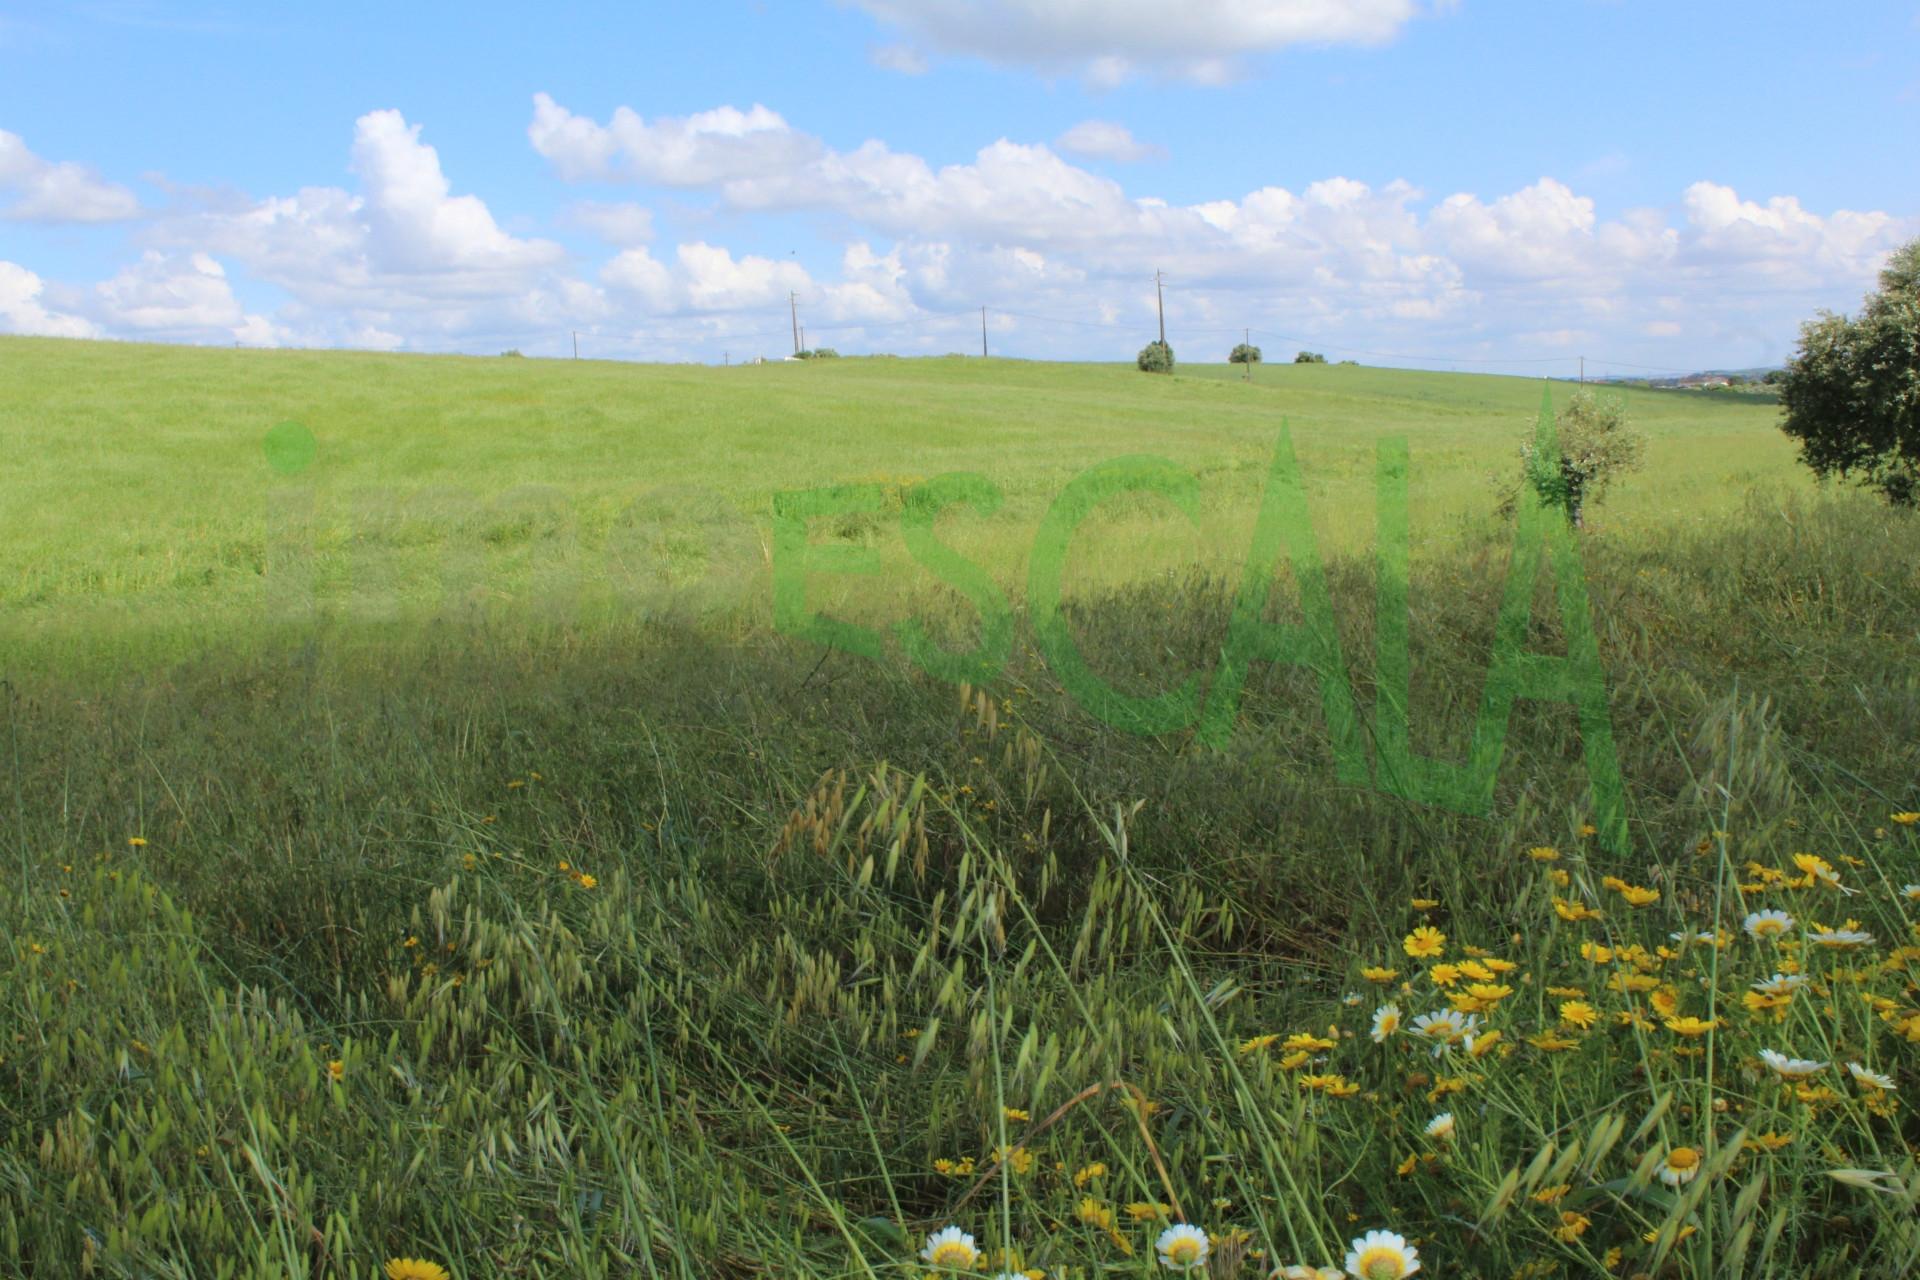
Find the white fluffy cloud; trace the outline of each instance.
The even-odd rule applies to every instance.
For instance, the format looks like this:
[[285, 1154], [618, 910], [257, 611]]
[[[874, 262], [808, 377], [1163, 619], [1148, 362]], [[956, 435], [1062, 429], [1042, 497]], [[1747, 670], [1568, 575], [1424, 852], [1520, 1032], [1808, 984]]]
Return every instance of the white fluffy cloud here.
[[[1920, 222], [1879, 212], [1816, 211], [1787, 196], [1759, 201], [1709, 181], [1692, 184], [1667, 208], [1604, 212], [1576, 183], [1549, 176], [1507, 193], [1439, 193], [1339, 176], [1180, 205], [1076, 165], [1065, 153], [1128, 161], [1148, 152], [1121, 122], [1085, 121], [1050, 144], [998, 138], [959, 163], [937, 165], [875, 139], [843, 151], [797, 128], [765, 104], [646, 119], [625, 107], [599, 122], [539, 95], [527, 138], [563, 181], [631, 186], [635, 200], [580, 200], [562, 207], [557, 223], [601, 242], [575, 261], [556, 243], [509, 232], [478, 196], [458, 193], [421, 129], [390, 110], [358, 119], [349, 155], [354, 187], [314, 186], [260, 197], [187, 193], [139, 233], [143, 254], [110, 279], [88, 286], [46, 281], [24, 267], [0, 263], [0, 331], [397, 348], [566, 352], [577, 329], [585, 352], [673, 359], [785, 349], [791, 292], [812, 338], [853, 350], [977, 350], [979, 306], [988, 304], [994, 349], [1038, 356], [1125, 355], [1150, 328], [1156, 268], [1167, 272], [1170, 334], [1202, 349], [1251, 324], [1275, 349], [1290, 341], [1344, 355], [1398, 352], [1508, 362], [1602, 353], [1659, 363], [1757, 363], [1779, 357], [1814, 307], [1851, 305], [1892, 246], [1920, 231]], [[799, 219], [841, 246], [838, 262], [767, 255], [767, 215]], [[264, 294], [283, 295], [273, 306], [242, 305]]]
[[760, 105], [746, 112], [727, 106], [686, 118], [664, 118], [648, 123], [627, 108], [618, 108], [606, 125], [573, 114], [543, 93], [537, 97], [530, 139], [564, 179], [628, 179], [656, 185], [717, 191], [726, 204], [741, 210], [834, 209], [891, 234], [976, 233], [990, 229], [1008, 236], [1052, 236], [1069, 232], [1110, 236], [1118, 229], [1141, 230], [1141, 209], [1118, 184], [1067, 164], [1046, 147], [1000, 140], [981, 150], [973, 164], [933, 169], [923, 158], [895, 151], [875, 139], [850, 152], [837, 152]]
[[1377, 44], [1391, 39], [1421, 11], [1415, 0], [1187, 0], [1172, 6], [1161, 0], [849, 0], [884, 23], [905, 31], [919, 46], [939, 52], [978, 57], [997, 63], [1082, 74], [1098, 84], [1116, 84], [1142, 72], [1214, 84], [1233, 79], [1242, 56], [1304, 44]]
[[11, 196], [0, 211], [0, 217], [14, 220], [53, 223], [95, 223], [119, 221], [136, 217], [140, 211], [137, 198], [127, 188], [107, 182], [85, 166], [71, 162], [50, 162], [33, 153], [20, 136], [0, 129], [0, 196]]
[[727, 106], [681, 118], [660, 118], [650, 124], [627, 106], [618, 108], [605, 126], [566, 111], [544, 92], [535, 97], [535, 116], [527, 132], [532, 145], [568, 181], [617, 177], [677, 187], [699, 187], [746, 179], [769, 170], [787, 171], [812, 159], [823, 150], [818, 142], [792, 130], [778, 114], [758, 104], [745, 111]]
[[914, 299], [912, 273], [898, 252], [881, 255], [863, 240], [844, 250], [839, 281], [819, 281], [797, 263], [749, 255], [736, 258], [728, 249], [701, 241], [679, 244], [670, 262], [659, 261], [646, 247], [625, 249], [603, 268], [600, 280], [616, 302], [633, 304], [651, 318], [684, 317], [702, 321], [747, 315], [758, 325], [785, 312], [791, 293], [805, 299], [809, 319], [851, 327], [913, 318], [921, 309]]
[[265, 317], [247, 314], [233, 292], [224, 267], [204, 251], [175, 255], [150, 250], [136, 263], [94, 287], [89, 309], [105, 329], [149, 338], [189, 341], [233, 341], [251, 345], [277, 345], [279, 329]]
[[373, 111], [358, 120], [352, 166], [365, 188], [366, 249], [371, 262], [379, 269], [410, 275], [437, 273], [513, 273], [554, 263], [562, 254], [552, 242], [514, 239], [499, 228], [484, 203], [472, 195], [453, 197], [435, 149], [419, 141], [420, 126], [409, 126], [397, 110]]
[[472, 195], [453, 195], [436, 150], [396, 111], [374, 111], [357, 120], [350, 165], [362, 184], [360, 195], [335, 187], [307, 187], [290, 196], [233, 201], [172, 219], [155, 230], [156, 239], [174, 248], [216, 254], [292, 296], [293, 331], [314, 342], [367, 338], [371, 345], [445, 341], [462, 334], [491, 335], [542, 322], [595, 298], [595, 290], [560, 275], [566, 253], [551, 240], [515, 238], [500, 227], [484, 202]]
[[647, 312], [657, 315], [684, 312], [731, 312], [787, 306], [789, 291], [813, 291], [813, 280], [798, 264], [749, 255], [736, 260], [728, 249], [699, 241], [679, 245], [672, 266], [659, 262], [645, 247], [624, 250], [603, 269], [602, 280], [608, 287], [639, 301]]
[[1737, 262], [1773, 277], [1810, 283], [1834, 274], [1868, 276], [1891, 240], [1900, 235], [1900, 222], [1884, 212], [1856, 213], [1842, 210], [1825, 218], [1804, 209], [1794, 197], [1774, 197], [1764, 205], [1741, 199], [1733, 189], [1704, 180], [1691, 185], [1682, 197], [1694, 263]]
[[99, 337], [99, 330], [90, 322], [79, 316], [50, 311], [43, 302], [44, 283], [37, 274], [15, 263], [0, 260], [0, 332], [23, 335], [80, 338]]
[[1057, 138], [1055, 144], [1061, 151], [1088, 158], [1108, 160], [1123, 163], [1137, 163], [1166, 157], [1166, 148], [1137, 141], [1126, 126], [1111, 121], [1089, 120], [1076, 124]]
[[[966, 162], [938, 167], [876, 139], [842, 152], [762, 106], [648, 121], [622, 110], [603, 125], [540, 96], [529, 136], [560, 174], [701, 192], [728, 214], [805, 211], [838, 218], [871, 261], [889, 263], [888, 289], [863, 297], [871, 313], [939, 314], [983, 302], [1117, 322], [1151, 306], [1150, 271], [1164, 267], [1174, 284], [1169, 307], [1186, 325], [1234, 328], [1252, 312], [1283, 316], [1292, 331], [1376, 346], [1556, 353], [1607, 337], [1746, 335], [1771, 326], [1783, 346], [1809, 306], [1868, 282], [1881, 256], [1917, 227], [1884, 213], [1812, 213], [1790, 198], [1756, 204], [1714, 184], [1696, 183], [1673, 210], [1637, 209], [1602, 218], [1593, 200], [1551, 176], [1504, 195], [1451, 194], [1435, 200], [1401, 181], [1375, 185], [1343, 177], [1183, 206], [1136, 194], [1038, 144], [999, 139]], [[602, 278], [609, 288], [662, 309], [700, 311], [776, 304], [798, 277], [776, 286], [769, 264], [748, 288], [732, 282], [748, 260], [702, 260], [685, 252], [662, 261], [649, 253], [621, 255]], [[1058, 148], [1122, 156], [1140, 146], [1123, 125], [1088, 122], [1059, 139]], [[1774, 315], [1758, 326], [1745, 300], [1758, 279], [1772, 290]], [[842, 285], [814, 282], [814, 305], [851, 298], [849, 262]], [[710, 270], [726, 287], [695, 288]]]

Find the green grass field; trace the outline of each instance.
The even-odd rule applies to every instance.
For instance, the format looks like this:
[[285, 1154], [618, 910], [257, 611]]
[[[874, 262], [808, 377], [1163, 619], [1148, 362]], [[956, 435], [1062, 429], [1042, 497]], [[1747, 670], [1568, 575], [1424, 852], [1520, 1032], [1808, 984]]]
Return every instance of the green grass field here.
[[[1512, 475], [1544, 389], [1533, 380], [1322, 366], [1141, 375], [1127, 367], [875, 359], [732, 369], [151, 347], [1, 339], [0, 866], [0, 1253], [22, 1276], [374, 1277], [399, 1257], [478, 1277], [1119, 1277], [1167, 1274], [1154, 1246], [1172, 1222], [1206, 1229], [1208, 1278], [1341, 1266], [1350, 1240], [1378, 1228], [1418, 1246], [1423, 1276], [1901, 1276], [1920, 1265], [1913, 1107], [1920, 1014], [1920, 521], [1806, 477], [1764, 402], [1631, 392], [1650, 450], [1578, 537], [1624, 792], [1625, 850], [1600, 839], [1578, 718], [1561, 702], [1521, 701], [1484, 812], [1401, 800], [1383, 784], [1374, 447], [1399, 435], [1411, 444], [1410, 737], [1415, 752], [1463, 759], [1486, 682], [1514, 536], [1489, 473]], [[1256, 663], [1227, 742], [1124, 732], [1087, 713], [1040, 653], [1021, 589], [1041, 517], [1076, 474], [1119, 455], [1162, 454], [1199, 477], [1200, 519], [1125, 500], [1082, 527], [1066, 571], [1073, 629], [1094, 668], [1140, 693], [1215, 671], [1280, 421], [1299, 455], [1368, 776], [1339, 777], [1318, 672]], [[956, 689], [891, 650], [877, 661], [819, 648], [769, 626], [772, 494], [875, 480], [896, 506], [915, 481], [958, 469], [989, 476], [1006, 503], [938, 527], [1014, 596], [1014, 657], [991, 683]], [[882, 575], [811, 583], [821, 608], [874, 621], [921, 614], [964, 635], [969, 617], [904, 554], [891, 509], [814, 532], [880, 552]], [[285, 420], [310, 428], [319, 452], [293, 475], [270, 466], [262, 439]], [[1544, 577], [1524, 641], [1550, 655], [1568, 639]], [[939, 1270], [921, 1252], [949, 1224], [972, 1236]], [[1769, 1068], [1763, 1051], [1810, 1061], [1803, 1079]], [[1283, 569], [1275, 617], [1295, 616], [1294, 581]]]
[[[1193, 470], [1203, 487], [1199, 527], [1153, 501], [1107, 513], [1077, 550], [1068, 589], [1088, 593], [1193, 565], [1231, 567], [1241, 559], [1281, 421], [1291, 425], [1321, 543], [1331, 551], [1362, 552], [1372, 543], [1374, 451], [1379, 438], [1404, 434], [1413, 448], [1412, 515], [1420, 544], [1448, 543], [1483, 520], [1493, 501], [1489, 472], [1507, 471], [1539, 408], [1543, 384], [1527, 379], [1294, 365], [1262, 368], [1251, 384], [1224, 366], [1189, 368], [1174, 379], [1144, 379], [1129, 366], [1066, 366], [1003, 361], [870, 359], [720, 369], [579, 362], [178, 349], [14, 339], [0, 344], [9, 392], [0, 408], [0, 443], [10, 461], [0, 570], [12, 649], [57, 656], [134, 644], [163, 656], [236, 642], [255, 632], [279, 578], [322, 614], [367, 622], [412, 619], [475, 603], [497, 617], [631, 610], [639, 602], [709, 577], [730, 603], [764, 605], [770, 497], [775, 491], [878, 479], [897, 486], [950, 471], [981, 472], [1002, 489], [1005, 505], [990, 518], [954, 511], [942, 533], [1006, 584], [1018, 585], [1039, 520], [1070, 478], [1111, 457], [1153, 453]], [[1768, 406], [1684, 393], [1625, 392], [1649, 438], [1648, 465], [1600, 516], [1614, 537], [1703, 528], [1737, 509], [1752, 486], [1810, 492]], [[268, 429], [286, 420], [302, 423], [318, 441], [316, 461], [296, 478], [278, 476], [261, 446]], [[858, 604], [895, 613], [918, 581], [897, 535], [871, 529], [895, 590]], [[580, 598], [554, 606], [562, 585]]]

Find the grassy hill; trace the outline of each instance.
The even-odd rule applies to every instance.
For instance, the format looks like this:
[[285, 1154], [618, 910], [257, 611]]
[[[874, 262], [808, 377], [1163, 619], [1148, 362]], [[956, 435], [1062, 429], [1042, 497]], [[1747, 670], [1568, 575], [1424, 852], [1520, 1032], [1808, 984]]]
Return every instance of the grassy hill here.
[[[1194, 471], [1202, 485], [1198, 529], [1160, 503], [1106, 512], [1074, 565], [1068, 587], [1091, 592], [1192, 565], [1238, 565], [1281, 422], [1290, 423], [1322, 545], [1357, 553], [1373, 542], [1374, 445], [1388, 435], [1411, 440], [1413, 523], [1421, 545], [1450, 544], [1496, 505], [1490, 473], [1510, 474], [1546, 385], [1529, 379], [1316, 365], [1261, 367], [1247, 384], [1237, 368], [1184, 366], [1176, 378], [1145, 377], [1128, 366], [885, 357], [728, 368], [318, 352], [246, 351], [0, 338], [8, 394], [0, 405], [0, 445], [9, 461], [0, 493], [0, 625], [16, 655], [131, 647], [170, 656], [252, 636], [280, 585], [348, 624], [480, 609], [497, 618], [551, 613], [563, 589], [616, 614], [635, 592], [711, 577], [741, 607], [764, 609], [767, 534], [774, 491], [871, 479], [899, 487], [947, 471], [979, 471], [1002, 490], [1005, 504], [990, 518], [955, 511], [942, 532], [1017, 592], [1040, 517], [1072, 476], [1121, 454], [1158, 454]], [[1753, 485], [1811, 491], [1768, 406], [1625, 392], [1650, 442], [1648, 461], [1596, 517], [1617, 537], [1702, 527], [1736, 509]], [[298, 421], [318, 442], [314, 463], [295, 477], [276, 473], [261, 445], [271, 427]], [[891, 528], [857, 530], [884, 557], [887, 600], [923, 581]]]
[[[1124, 367], [878, 359], [732, 369], [168, 348], [0, 339], [0, 1119], [0, 1254], [27, 1276], [374, 1278], [391, 1258], [430, 1259], [459, 1279], [1164, 1275], [1154, 1243], [1173, 1221], [1206, 1228], [1211, 1280], [1341, 1264], [1349, 1239], [1376, 1228], [1404, 1234], [1432, 1276], [1892, 1276], [1914, 1274], [1920, 959], [1920, 521], [1805, 480], [1763, 405], [1630, 392], [1652, 454], [1576, 540], [1585, 602], [1553, 573], [1510, 593], [1515, 532], [1483, 474], [1510, 466], [1543, 390], [1535, 381], [1305, 365], [1148, 378]], [[1069, 561], [1067, 627], [1090, 669], [1137, 696], [1220, 680], [1260, 483], [1283, 417], [1298, 446], [1339, 654], [1249, 665], [1237, 714], [1216, 739], [1185, 721], [1138, 733], [1089, 713], [1020, 590], [1041, 516], [1077, 473], [1106, 458], [1159, 453], [1198, 475], [1199, 520], [1124, 499], [1082, 528]], [[991, 476], [1005, 506], [939, 528], [1015, 596], [1010, 660], [993, 679], [957, 688], [890, 649], [870, 660], [768, 627], [770, 500], [776, 490], [866, 479], [884, 486], [878, 515], [822, 520], [813, 537], [878, 551], [882, 573], [810, 582], [809, 596], [844, 617], [926, 616], [966, 642], [971, 622], [898, 548], [903, 485], [954, 468]], [[1468, 805], [1424, 788], [1475, 744], [1503, 634], [1531, 652], [1488, 799]], [[1373, 562], [1375, 442], [1410, 441], [1413, 559], [1403, 600]], [[1548, 680], [1581, 631], [1590, 618], [1604, 704], [1584, 721]], [[950, 1223], [978, 1243], [977, 1266], [938, 1273], [920, 1253]], [[1312, 617], [1306, 574], [1282, 563], [1267, 621]], [[1626, 828], [1601, 832], [1600, 738], [1617, 760]], [[270, 427], [297, 419], [318, 441], [312, 463], [262, 447]], [[1358, 769], [1339, 750], [1330, 686], [1350, 698]], [[1807, 1060], [1805, 1078], [1783, 1078], [1766, 1053]]]

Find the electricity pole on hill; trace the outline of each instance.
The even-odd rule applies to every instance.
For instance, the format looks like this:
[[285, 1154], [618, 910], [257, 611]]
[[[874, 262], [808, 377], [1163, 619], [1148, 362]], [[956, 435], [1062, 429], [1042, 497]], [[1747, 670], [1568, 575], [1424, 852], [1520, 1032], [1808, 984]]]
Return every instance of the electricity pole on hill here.
[[984, 305], [981, 309], [982, 333], [982, 352], [983, 358], [988, 357], [988, 346], [986, 308]]
[[790, 316], [792, 323], [793, 334], [794, 354], [797, 355], [800, 349], [800, 333], [797, 318], [797, 293], [790, 290]]
[[1162, 346], [1166, 346], [1164, 316], [1164, 302], [1162, 284], [1162, 272], [1157, 269], [1155, 277], [1157, 305], [1159, 314], [1159, 341]]

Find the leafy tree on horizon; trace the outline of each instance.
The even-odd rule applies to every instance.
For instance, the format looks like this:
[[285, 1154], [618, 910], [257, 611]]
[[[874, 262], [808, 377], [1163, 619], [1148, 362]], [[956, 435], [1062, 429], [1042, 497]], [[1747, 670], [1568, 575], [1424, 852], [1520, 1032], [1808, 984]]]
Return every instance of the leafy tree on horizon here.
[[1137, 367], [1144, 372], [1170, 374], [1174, 368], [1174, 354], [1172, 348], [1166, 343], [1156, 340], [1140, 350], [1137, 359]]
[[1235, 345], [1228, 359], [1230, 364], [1253, 364], [1262, 362], [1262, 353], [1258, 346], [1245, 343]]
[[1857, 319], [1824, 311], [1802, 326], [1798, 350], [1779, 382], [1785, 433], [1800, 442], [1801, 459], [1822, 477], [1837, 475], [1878, 490], [1892, 504], [1909, 508], [1920, 503], [1920, 238], [1896, 250], [1879, 276], [1879, 290], [1869, 294]]

